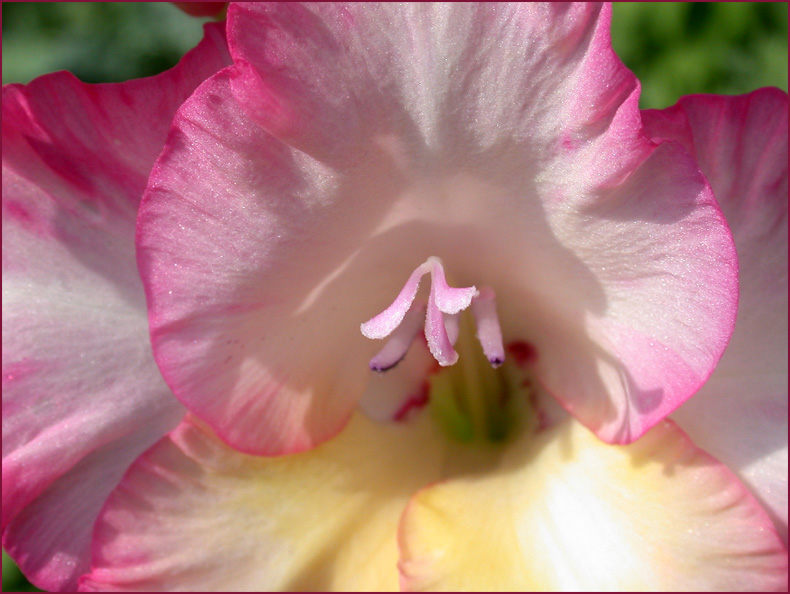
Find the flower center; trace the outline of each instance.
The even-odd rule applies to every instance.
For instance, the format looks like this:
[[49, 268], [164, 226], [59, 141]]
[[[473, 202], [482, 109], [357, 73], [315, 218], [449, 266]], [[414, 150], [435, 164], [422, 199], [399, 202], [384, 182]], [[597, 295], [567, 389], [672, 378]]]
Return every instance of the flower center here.
[[[447, 283], [441, 259], [431, 256], [414, 270], [396, 298], [388, 308], [361, 325], [361, 334], [372, 339], [388, 339], [381, 350], [370, 360], [370, 369], [379, 372], [390, 370], [402, 360], [422, 327], [429, 350], [441, 367], [428, 378], [428, 401], [431, 414], [441, 429], [454, 440], [466, 443], [478, 441], [503, 442], [523, 425], [529, 405], [529, 385], [518, 365], [506, 364], [501, 330], [496, 310], [495, 292], [489, 287], [450, 287]], [[420, 282], [425, 273], [431, 276], [431, 286], [428, 301], [417, 299]], [[470, 317], [461, 315], [465, 309], [470, 309], [476, 325], [476, 334], [480, 349], [473, 343]]]
[[[414, 270], [396, 298], [388, 308], [360, 326], [362, 334], [371, 339], [390, 338], [378, 354], [371, 359], [370, 366], [374, 371], [385, 371], [395, 366], [405, 355], [411, 343], [419, 331], [421, 321], [424, 317], [424, 332], [431, 353], [442, 367], [454, 365], [459, 357], [454, 348], [459, 332], [459, 313], [471, 306], [477, 322], [478, 338], [485, 354], [492, 366], [497, 367], [504, 362], [504, 351], [501, 332], [496, 312], [494, 291], [486, 286], [478, 291], [476, 287], [453, 288], [447, 284], [442, 263], [438, 257], [431, 256]], [[428, 272], [431, 276], [431, 289], [427, 302], [415, 302], [421, 279]]]

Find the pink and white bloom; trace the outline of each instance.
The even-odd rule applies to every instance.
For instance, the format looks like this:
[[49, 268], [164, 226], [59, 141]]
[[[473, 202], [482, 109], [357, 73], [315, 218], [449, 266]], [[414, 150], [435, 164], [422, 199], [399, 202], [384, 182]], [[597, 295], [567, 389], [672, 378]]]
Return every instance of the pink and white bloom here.
[[504, 342], [525, 341], [537, 348], [534, 375], [574, 416], [608, 442], [630, 443], [688, 399], [711, 374], [731, 334], [737, 303], [736, 261], [731, 236], [707, 183], [686, 151], [676, 142], [655, 143], [641, 131], [637, 81], [610, 49], [608, 10], [592, 5], [316, 5], [239, 3], [228, 11], [228, 43], [235, 64], [205, 82], [179, 111], [172, 134], [151, 175], [139, 216], [138, 259], [147, 294], [154, 354], [166, 381], [180, 401], [236, 449], [257, 455], [304, 451], [335, 435], [345, 425], [372, 379], [367, 364], [382, 345], [359, 338], [359, 326], [391, 303], [413, 270], [434, 255], [455, 286], [492, 288]]
[[104, 502], [132, 461], [179, 423], [184, 411], [162, 380], [150, 353], [144, 295], [135, 262], [134, 239], [136, 211], [152, 165], [162, 148], [174, 111], [204, 79], [229, 63], [223, 25], [207, 25], [204, 40], [173, 69], [154, 77], [118, 84], [86, 85], [65, 71], [44, 76], [25, 86], [13, 84], [3, 88], [2, 206], [3, 210], [2, 497], [3, 546], [38, 587], [56, 590], [75, 589], [78, 578], [90, 568], [91, 528]]
[[[133, 589], [786, 589], [787, 552], [769, 515], [733, 473], [663, 418], [696, 392], [712, 372], [732, 332], [737, 298], [736, 259], [729, 230], [694, 155], [728, 210], [749, 213], [748, 224], [732, 220], [740, 257], [786, 241], [786, 134], [756, 147], [753, 139], [787, 120], [787, 95], [754, 93], [754, 101], [711, 99], [719, 119], [693, 118], [695, 100], [641, 122], [637, 82], [611, 52], [608, 8], [589, 5], [240, 5], [228, 9], [228, 42], [233, 64], [205, 81], [179, 110], [151, 176], [137, 222], [138, 260], [147, 295], [154, 354], [167, 384], [191, 414], [135, 462], [106, 501], [93, 533], [91, 571], [78, 582], [84, 590]], [[759, 440], [737, 415], [714, 413], [709, 417], [749, 438], [748, 457], [726, 458], [734, 449], [685, 405], [676, 412], [684, 428], [715, 435], [709, 442], [772, 511], [776, 524], [786, 472], [776, 467], [787, 425], [770, 421], [769, 411], [787, 392], [770, 374], [786, 374], [786, 363], [773, 351], [755, 381], [742, 377], [752, 335], [725, 356], [720, 372], [736, 383], [711, 387], [737, 409], [758, 406]], [[40, 271], [41, 285], [61, 283], [61, 267], [94, 273], [73, 294], [94, 297], [97, 312], [119, 285], [122, 304], [140, 292], [135, 277], [118, 272], [118, 254], [131, 255], [130, 229], [108, 216], [87, 220], [119, 251], [80, 250], [83, 233], [42, 235], [31, 222], [61, 219], [17, 215], [10, 221], [12, 254], [41, 244], [70, 256]], [[81, 386], [92, 376], [140, 379], [127, 353], [110, 369], [94, 362], [119, 351], [107, 327], [87, 318], [73, 322], [102, 351], [75, 350], [58, 322], [37, 313], [29, 326], [4, 313], [4, 342], [12, 326], [32, 361], [49, 348], [62, 361], [87, 365], [66, 378]], [[25, 385], [7, 366], [21, 403], [12, 412], [21, 445], [34, 441], [24, 430], [37, 398], [52, 415], [42, 430], [74, 426], [56, 404], [62, 380], [49, 368], [30, 368], [29, 377], [51, 384]], [[65, 221], [83, 221], [73, 206], [92, 196], [100, 214], [113, 212], [114, 185], [104, 183], [105, 161], [86, 158], [84, 176], [59, 180], [52, 205], [65, 204]], [[766, 283], [781, 259], [744, 278], [743, 302], [767, 309], [786, 302], [786, 286]], [[57, 556], [48, 532], [17, 533], [5, 527], [4, 541], [17, 555]], [[49, 152], [34, 153], [32, 171], [63, 176], [62, 160], [80, 154], [69, 137]], [[4, 205], [49, 193], [38, 176], [21, 175], [3, 191]], [[16, 517], [62, 509], [66, 488], [23, 501]], [[11, 120], [46, 135], [56, 123], [21, 108]], [[91, 391], [77, 417], [92, 428], [88, 413], [114, 385]], [[180, 415], [165, 390], [129, 406], [160, 406]], [[37, 323], [61, 332], [43, 348], [34, 333]], [[149, 369], [148, 341], [138, 336], [136, 344], [141, 368]], [[747, 208], [733, 181], [753, 176]], [[755, 388], [749, 401], [724, 389], [739, 382]], [[142, 447], [141, 430], [121, 419], [130, 441]], [[60, 455], [56, 442], [28, 468]], [[426, 344], [413, 340], [425, 311]], [[74, 521], [92, 527], [97, 507]], [[736, 332], [753, 327], [742, 308]], [[102, 501], [118, 480], [115, 474], [97, 495]], [[126, 127], [109, 137], [124, 143], [133, 129]], [[430, 291], [415, 286], [423, 273], [430, 274]], [[732, 154], [706, 138], [725, 137]]]

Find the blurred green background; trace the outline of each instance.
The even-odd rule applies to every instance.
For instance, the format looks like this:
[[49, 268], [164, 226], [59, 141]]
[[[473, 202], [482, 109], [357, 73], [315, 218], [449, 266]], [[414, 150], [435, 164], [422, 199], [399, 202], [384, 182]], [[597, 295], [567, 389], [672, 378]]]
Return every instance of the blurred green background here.
[[[739, 94], [764, 86], [776, 86], [787, 91], [788, 47], [788, 3], [614, 3], [612, 34], [614, 49], [642, 81], [642, 108], [661, 108], [674, 104], [681, 95], [695, 93]], [[2, 84], [14, 82], [26, 83], [36, 76], [59, 69], [70, 70], [85, 82], [114, 82], [158, 73], [174, 65], [183, 53], [196, 44], [202, 36], [201, 24], [207, 20], [188, 16], [168, 3], [2, 3]], [[3, 591], [34, 591], [4, 551], [2, 582]]]
[[698, 93], [740, 94], [765, 86], [775, 86], [787, 91], [788, 69], [788, 2], [751, 3], [738, 2], [730, 3], [642, 3], [624, 2], [614, 4], [612, 35], [614, 48], [623, 61], [640, 78], [642, 85], [641, 108], [663, 108], [674, 104], [682, 95]]
[[57, 70], [69, 70], [85, 82], [114, 82], [158, 73], [174, 65], [183, 53], [195, 45], [202, 37], [201, 23], [207, 20], [190, 17], [169, 3], [160, 2], [138, 3], [87, 2], [39, 3], [2, 3], [2, 82], [28, 82], [36, 76]]

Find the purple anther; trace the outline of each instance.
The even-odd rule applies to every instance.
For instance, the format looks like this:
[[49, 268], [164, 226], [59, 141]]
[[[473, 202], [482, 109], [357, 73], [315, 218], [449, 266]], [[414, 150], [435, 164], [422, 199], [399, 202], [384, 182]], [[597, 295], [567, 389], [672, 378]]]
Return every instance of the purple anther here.
[[476, 320], [477, 328], [477, 336], [485, 355], [493, 367], [498, 367], [504, 362], [505, 354], [500, 326], [496, 310], [495, 293], [490, 287], [482, 287], [478, 295], [472, 300], [471, 308]]
[[384, 372], [396, 366], [405, 356], [411, 344], [423, 325], [427, 306], [423, 303], [413, 307], [407, 312], [399, 326], [392, 332], [384, 346], [370, 361], [369, 366], [373, 371]]

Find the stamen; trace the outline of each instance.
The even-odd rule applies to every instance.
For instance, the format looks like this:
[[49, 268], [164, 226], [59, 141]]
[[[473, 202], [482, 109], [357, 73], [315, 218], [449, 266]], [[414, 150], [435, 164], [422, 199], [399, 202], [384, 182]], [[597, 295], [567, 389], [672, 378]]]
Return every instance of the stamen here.
[[482, 287], [478, 295], [472, 300], [471, 308], [476, 320], [477, 328], [477, 337], [487, 358], [493, 367], [499, 367], [504, 361], [505, 355], [501, 330], [496, 312], [495, 293], [490, 287]]
[[405, 356], [410, 346], [423, 324], [425, 317], [426, 305], [423, 303], [411, 308], [404, 317], [401, 324], [394, 330], [382, 349], [370, 361], [369, 366], [373, 371], [384, 372], [396, 366]]
[[[487, 287], [481, 292], [474, 287], [450, 287], [447, 283], [441, 259], [431, 256], [413, 271], [398, 295], [389, 307], [360, 326], [362, 334], [368, 338], [379, 339], [392, 335], [391, 339], [370, 362], [371, 370], [384, 371], [395, 366], [405, 355], [419, 328], [420, 320], [424, 312], [425, 323], [424, 330], [429, 350], [442, 367], [454, 365], [459, 357], [454, 346], [459, 337], [459, 314], [471, 306], [477, 321], [477, 336], [491, 365], [497, 367], [503, 363], [504, 359], [501, 331], [497, 317], [493, 290]], [[423, 274], [431, 273], [431, 287], [427, 304], [413, 306]]]
[[413, 302], [417, 293], [422, 276], [431, 270], [432, 263], [430, 258], [414, 270], [396, 298], [389, 307], [360, 326], [361, 331], [364, 336], [371, 339], [382, 339], [392, 333], [402, 321]]
[[459, 322], [460, 314], [445, 314], [444, 319], [445, 328], [450, 342], [454, 347], [457, 342], [460, 330]]
[[450, 366], [456, 363], [458, 359], [458, 354], [454, 349], [449, 337], [444, 321], [444, 317], [436, 304], [435, 293], [435, 285], [432, 285], [430, 297], [428, 303], [425, 330], [425, 334], [428, 346], [431, 353], [441, 366]]
[[461, 288], [456, 288], [450, 287], [447, 283], [441, 261], [435, 257], [431, 257], [425, 262], [430, 262], [434, 265], [431, 270], [432, 289], [437, 306], [440, 311], [447, 314], [456, 314], [468, 308], [472, 300], [478, 293], [477, 289], [474, 286]]
[[[417, 393], [403, 394], [391, 388], [401, 382], [387, 382], [386, 378], [371, 378], [371, 387], [360, 402], [360, 408], [371, 418], [381, 421], [405, 420], [413, 409], [428, 406], [431, 415], [450, 437], [463, 443], [482, 441], [494, 444], [503, 443], [533, 420], [528, 415], [530, 386], [524, 380], [524, 371], [518, 368], [519, 358], [514, 358], [515, 364], [506, 364], [502, 333], [496, 310], [496, 295], [491, 287], [449, 287], [441, 259], [431, 256], [413, 271], [393, 303], [385, 310], [361, 325], [361, 332], [368, 338], [389, 337], [383, 347], [370, 361], [370, 369], [380, 372], [393, 368], [405, 357], [422, 324], [429, 351], [441, 368], [434, 366], [423, 356], [406, 361], [396, 375], [416, 373], [419, 379], [425, 379], [425, 389]], [[422, 276], [430, 271], [432, 277], [427, 299], [416, 297]], [[461, 315], [469, 307], [473, 315]], [[472, 328], [472, 317], [476, 324], [476, 333]], [[474, 333], [482, 349], [476, 347]], [[462, 358], [461, 365], [453, 366]]]

